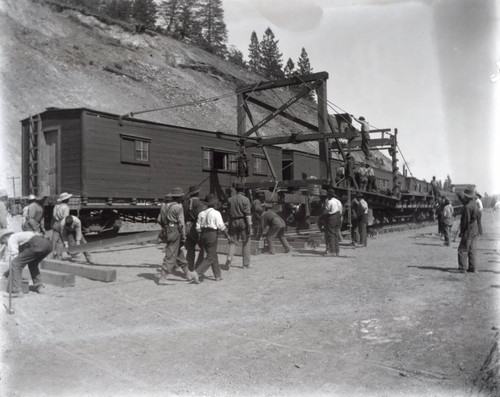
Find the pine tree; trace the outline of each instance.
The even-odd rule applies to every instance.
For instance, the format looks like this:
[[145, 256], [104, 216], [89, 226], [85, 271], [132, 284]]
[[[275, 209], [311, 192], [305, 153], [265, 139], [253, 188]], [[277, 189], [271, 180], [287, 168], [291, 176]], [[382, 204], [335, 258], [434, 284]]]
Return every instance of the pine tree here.
[[134, 21], [142, 25], [147, 28], [154, 28], [156, 21], [157, 6], [154, 0], [135, 0], [132, 9], [132, 17]]
[[179, 19], [177, 25], [175, 29], [175, 33], [183, 40], [189, 43], [196, 44], [200, 43], [201, 37], [201, 28], [196, 21], [195, 16], [195, 12], [197, 8], [197, 0], [183, 0], [180, 6]]
[[289, 58], [286, 65], [284, 69], [284, 73], [286, 78], [290, 78], [295, 76], [297, 74], [295, 70], [295, 65], [291, 58]]
[[202, 31], [202, 47], [209, 52], [221, 56], [225, 56], [227, 52], [227, 48], [226, 44], [227, 40], [227, 29], [224, 20], [224, 13], [222, 5], [222, 0], [201, 0], [199, 9], [196, 16]]
[[165, 19], [165, 32], [168, 34], [174, 32], [177, 25], [181, 10], [181, 0], [166, 0], [160, 4], [159, 9], [162, 15]]
[[307, 52], [306, 51], [303, 47], [297, 64], [297, 71], [299, 75], [304, 75], [311, 74], [313, 69], [311, 67]]
[[268, 27], [265, 32], [262, 40], [260, 43], [260, 53], [261, 51], [260, 65], [261, 73], [267, 78], [272, 80], [279, 79], [284, 77], [284, 73], [282, 69], [283, 62], [282, 61], [282, 55], [279, 51], [278, 44], [279, 40], [275, 40], [274, 32]]
[[108, 2], [103, 8], [103, 13], [111, 18], [121, 21], [127, 22], [130, 21], [132, 11], [132, 7], [133, 3], [129, 0], [113, 0]]
[[257, 35], [254, 30], [251, 35], [249, 49], [248, 48], [249, 54], [249, 61], [248, 63], [250, 70], [256, 73], [260, 73], [261, 55], [260, 50], [260, 46]]

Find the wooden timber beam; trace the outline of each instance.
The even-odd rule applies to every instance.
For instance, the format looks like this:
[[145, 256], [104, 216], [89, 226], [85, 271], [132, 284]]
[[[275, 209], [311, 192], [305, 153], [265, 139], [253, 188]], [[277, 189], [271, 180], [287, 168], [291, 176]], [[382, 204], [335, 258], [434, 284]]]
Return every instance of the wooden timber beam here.
[[298, 143], [328, 139], [348, 139], [354, 136], [354, 134], [348, 133], [333, 133], [324, 135], [319, 133], [314, 134], [294, 134], [286, 136], [278, 136], [272, 137], [258, 138], [250, 142], [246, 142], [245, 145], [247, 147], [255, 147], [275, 145], [293, 143]]
[[[281, 116], [296, 123], [313, 131], [317, 132], [319, 131], [317, 126], [300, 119], [286, 112], [281, 112], [280, 115]], [[252, 97], [246, 96], [245, 98], [246, 102], [250, 102], [255, 104], [267, 110], [274, 112], [278, 110], [277, 108], [271, 105], [265, 103]]]
[[83, 252], [91, 251], [117, 246], [131, 244], [135, 244], [146, 243], [152, 241], [157, 241], [159, 231], [150, 231], [146, 232], [142, 232], [136, 233], [130, 235], [122, 236], [94, 241], [83, 244], [72, 246], [68, 248], [68, 253], [73, 254]]
[[302, 84], [312, 82], [322, 81], [328, 79], [328, 72], [320, 72], [313, 74], [300, 76], [272, 81], [261, 82], [254, 84], [241, 86], [236, 89], [236, 94], [241, 94], [250, 92], [254, 92], [276, 88]]
[[254, 133], [257, 130], [266, 124], [292, 105], [299, 100], [308, 95], [310, 91], [317, 88], [322, 85], [322, 81], [316, 81], [311, 88], [308, 86], [298, 94], [291, 98], [286, 101], [281, 107], [277, 109], [262, 120], [256, 124], [249, 130], [242, 135], [242, 137], [248, 137]]
[[[394, 137], [388, 137], [390, 138], [371, 139], [369, 143], [370, 148], [376, 148], [395, 145], [396, 141]], [[351, 142], [351, 150], [356, 150], [356, 149], [361, 147], [361, 139], [356, 139]], [[332, 144], [332, 149], [339, 149], [339, 146], [337, 142], [336, 142]]]

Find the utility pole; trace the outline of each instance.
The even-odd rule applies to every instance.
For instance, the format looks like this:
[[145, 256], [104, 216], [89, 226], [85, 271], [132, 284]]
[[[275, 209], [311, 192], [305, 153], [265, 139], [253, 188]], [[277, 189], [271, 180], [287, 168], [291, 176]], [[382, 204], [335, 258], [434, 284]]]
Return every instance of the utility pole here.
[[13, 195], [14, 199], [16, 197], [15, 186], [15, 181], [16, 179], [20, 179], [20, 177], [7, 177], [7, 179], [11, 179], [13, 184]]

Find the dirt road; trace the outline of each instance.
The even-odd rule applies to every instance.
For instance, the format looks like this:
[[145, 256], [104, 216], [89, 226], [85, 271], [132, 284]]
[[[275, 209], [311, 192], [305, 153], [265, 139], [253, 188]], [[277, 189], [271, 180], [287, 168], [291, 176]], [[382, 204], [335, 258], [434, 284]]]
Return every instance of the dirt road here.
[[483, 218], [485, 233], [479, 241], [479, 273], [463, 275], [455, 272], [458, 241], [445, 248], [436, 233], [437, 226], [377, 236], [369, 240], [369, 248], [354, 249], [343, 245], [341, 258], [323, 258], [307, 248], [290, 257], [284, 254], [254, 256], [250, 269], [242, 269], [240, 257], [219, 283], [213, 281], [210, 269], [207, 279], [199, 285], [190, 284], [178, 277], [172, 277], [165, 286], [156, 285], [154, 278], [163, 253], [153, 245], [121, 247], [94, 253], [98, 266], [117, 268], [118, 281], [106, 284], [77, 277], [76, 287], [62, 288], [47, 286], [45, 295], [30, 294], [14, 302], [15, 314], [2, 313], [2, 361], [0, 394], [4, 396], [131, 396], [204, 395], [208, 396], [349, 395], [469, 395], [474, 392], [473, 384], [493, 345], [499, 323], [497, 303], [500, 285], [499, 214], [486, 213]]

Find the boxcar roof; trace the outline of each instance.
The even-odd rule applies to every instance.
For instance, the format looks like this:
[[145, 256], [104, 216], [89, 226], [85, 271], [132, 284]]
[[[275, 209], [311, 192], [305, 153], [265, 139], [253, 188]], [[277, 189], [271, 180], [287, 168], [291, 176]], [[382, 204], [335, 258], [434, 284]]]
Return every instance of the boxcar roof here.
[[[234, 137], [235, 139], [239, 137], [238, 135], [225, 132], [217, 131], [212, 131], [194, 128], [156, 122], [142, 119], [138, 119], [133, 117], [122, 116], [115, 114], [107, 112], [99, 111], [93, 109], [85, 108], [57, 108], [46, 108], [46, 110], [38, 114], [44, 116], [42, 115], [57, 113], [84, 112], [92, 113], [118, 120], [121, 116], [123, 120], [130, 122], [160, 126], [169, 127], [199, 132], [206, 133], [222, 135], [228, 137]], [[21, 122], [22, 123], [29, 121], [30, 117], [24, 119], [22, 119]], [[250, 137], [249, 140], [254, 140], [257, 138]], [[278, 146], [274, 146], [272, 147], [279, 148]]]

